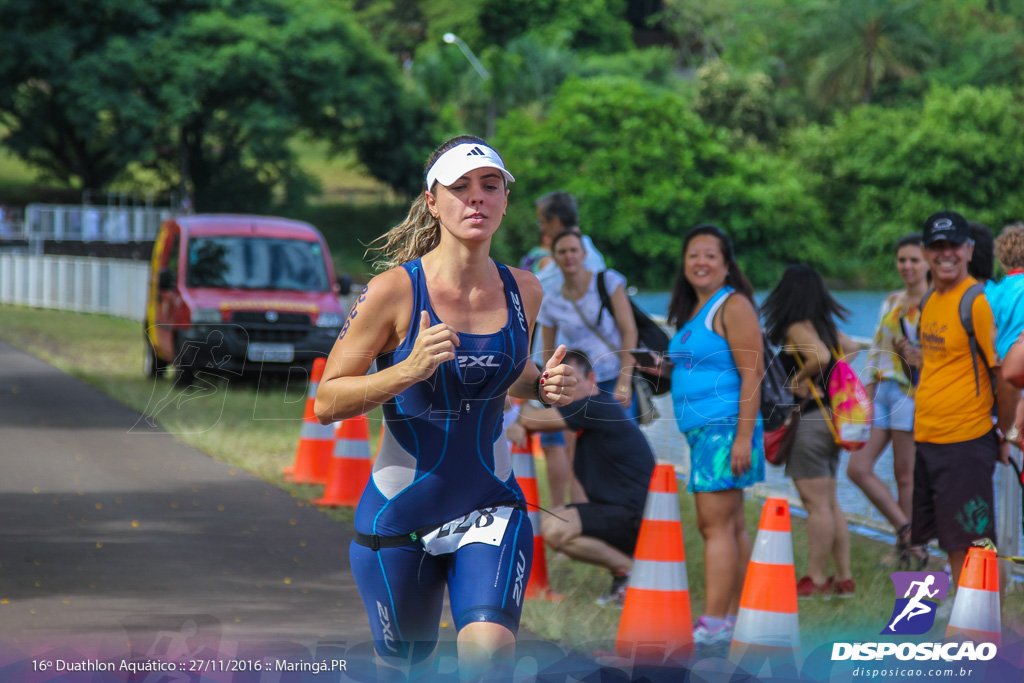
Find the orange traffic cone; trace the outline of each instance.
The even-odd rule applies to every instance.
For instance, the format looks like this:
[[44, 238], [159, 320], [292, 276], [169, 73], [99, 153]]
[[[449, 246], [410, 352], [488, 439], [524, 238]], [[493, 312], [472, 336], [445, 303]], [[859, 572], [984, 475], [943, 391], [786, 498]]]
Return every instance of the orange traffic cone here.
[[327, 481], [323, 497], [313, 500], [316, 505], [331, 506], [356, 506], [363, 491], [369, 481], [372, 467], [368, 431], [368, 421], [364, 414], [340, 422], [335, 433], [336, 438]]
[[326, 484], [335, 438], [335, 425], [320, 425], [314, 414], [315, 397], [327, 362], [324, 358], [316, 358], [313, 363], [310, 383], [304, 412], [302, 428], [293, 467], [283, 470], [286, 479], [295, 483], [306, 484]]
[[541, 522], [539, 510], [539, 495], [534, 458], [531, 446], [531, 434], [527, 432], [527, 447], [521, 447], [513, 442], [511, 446], [511, 456], [514, 475], [523, 491], [528, 510], [528, 514], [533, 530], [534, 553], [532, 567], [525, 594], [526, 598], [533, 599], [564, 600], [564, 597], [550, 591], [546, 564], [545, 545], [541, 530]]
[[998, 563], [995, 551], [973, 546], [969, 550], [960, 574], [957, 592], [945, 636], [947, 640], [954, 639], [972, 640], [976, 643], [992, 643], [998, 646], [1001, 642], [1001, 625]]
[[794, 569], [789, 505], [785, 499], [769, 498], [764, 503], [761, 520], [746, 575], [730, 651], [730, 660], [736, 663], [745, 663], [755, 660], [761, 661], [766, 657], [774, 659], [780, 656], [791, 660], [799, 646], [799, 632], [795, 568]]
[[675, 471], [671, 465], [658, 464], [653, 473], [634, 556], [634, 563], [626, 593], [615, 645], [618, 655], [637, 661], [660, 663], [671, 657], [689, 657], [693, 646], [691, 610]]

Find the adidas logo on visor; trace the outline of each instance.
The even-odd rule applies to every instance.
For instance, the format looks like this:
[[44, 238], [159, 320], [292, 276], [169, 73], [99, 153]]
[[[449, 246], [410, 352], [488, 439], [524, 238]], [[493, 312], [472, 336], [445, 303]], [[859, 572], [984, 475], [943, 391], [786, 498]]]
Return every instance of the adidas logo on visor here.
[[436, 181], [445, 186], [450, 186], [469, 172], [481, 168], [494, 168], [501, 172], [507, 183], [515, 182], [514, 177], [506, 170], [502, 161], [496, 151], [484, 145], [470, 142], [458, 145], [442, 154], [430, 168], [426, 176], [426, 188], [431, 189]]

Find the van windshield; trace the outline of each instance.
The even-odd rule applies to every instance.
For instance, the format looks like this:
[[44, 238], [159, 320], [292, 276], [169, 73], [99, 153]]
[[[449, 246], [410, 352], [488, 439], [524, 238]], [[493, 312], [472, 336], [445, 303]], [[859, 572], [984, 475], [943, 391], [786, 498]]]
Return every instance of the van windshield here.
[[197, 237], [189, 241], [186, 283], [193, 287], [327, 291], [329, 287], [324, 257], [319, 243], [299, 240], [278, 238], [256, 238], [248, 237]]

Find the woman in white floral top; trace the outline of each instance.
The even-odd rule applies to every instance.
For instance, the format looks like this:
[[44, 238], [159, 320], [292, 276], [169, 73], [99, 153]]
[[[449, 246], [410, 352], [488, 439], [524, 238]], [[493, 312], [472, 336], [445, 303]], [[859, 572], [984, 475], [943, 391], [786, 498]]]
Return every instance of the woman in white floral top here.
[[[906, 285], [905, 289], [890, 294], [882, 304], [879, 324], [873, 339], [866, 365], [870, 378], [866, 388], [873, 398], [874, 421], [869, 440], [863, 448], [851, 454], [847, 469], [848, 476], [892, 525], [896, 533], [895, 555], [893, 559], [899, 568], [920, 570], [927, 563], [927, 554], [922, 548], [909, 545], [915, 445], [913, 432], [915, 369], [896, 352], [896, 342], [905, 338], [915, 344], [921, 300], [928, 288], [927, 268], [920, 234], [910, 234], [899, 240], [896, 252], [896, 266]], [[894, 476], [897, 488], [896, 497], [874, 471], [875, 464], [890, 441], [892, 442]]]

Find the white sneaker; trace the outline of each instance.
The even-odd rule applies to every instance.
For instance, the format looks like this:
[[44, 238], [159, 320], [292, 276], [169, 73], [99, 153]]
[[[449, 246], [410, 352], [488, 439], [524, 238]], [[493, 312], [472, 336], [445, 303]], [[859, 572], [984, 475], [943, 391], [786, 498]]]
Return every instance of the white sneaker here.
[[625, 596], [628, 585], [629, 578], [629, 574], [623, 575], [613, 575], [611, 586], [608, 593], [600, 596], [596, 599], [597, 604], [603, 607], [622, 608], [624, 604]]
[[708, 629], [703, 616], [698, 619], [698, 621], [693, 631], [694, 644], [698, 648], [707, 649], [728, 647], [731, 643], [732, 639], [732, 629], [728, 623], [726, 623], [716, 630], [712, 631]]

